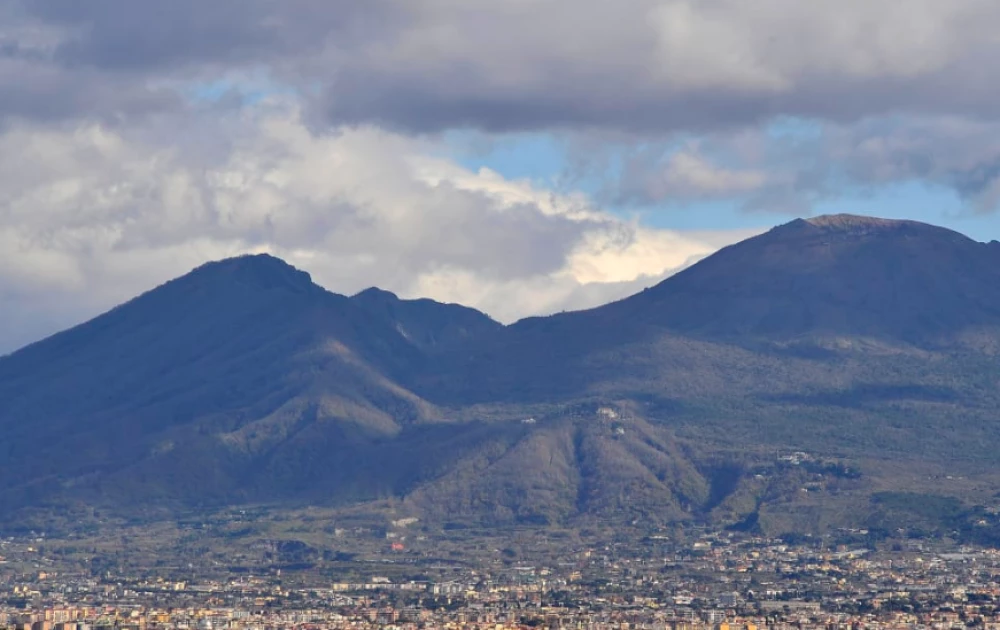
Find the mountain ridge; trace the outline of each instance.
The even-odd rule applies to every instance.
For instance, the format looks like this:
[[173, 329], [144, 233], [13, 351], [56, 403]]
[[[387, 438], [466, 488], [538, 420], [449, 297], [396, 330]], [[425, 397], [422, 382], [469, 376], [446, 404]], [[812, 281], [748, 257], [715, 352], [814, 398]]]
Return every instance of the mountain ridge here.
[[[910, 478], [951, 465], [991, 486], [1000, 457], [988, 446], [1000, 438], [997, 350], [1000, 346], [1000, 247], [921, 223], [839, 215], [788, 223], [724, 249], [641, 293], [600, 307], [501, 325], [473, 308], [425, 300], [405, 300], [375, 287], [348, 297], [321, 288], [307, 274], [270, 255], [252, 255], [208, 263], [85, 323], [0, 358], [0, 506], [14, 514], [27, 507], [81, 501], [125, 511], [139, 507], [309, 502], [351, 507], [390, 499], [431, 523], [457, 519], [481, 525], [569, 523], [592, 518], [730, 524], [754, 521], [767, 528], [807, 526], [779, 515], [801, 510], [810, 523], [863, 523], [873, 492], [914, 490]], [[785, 466], [773, 454], [782, 449], [808, 452], [817, 465], [809, 469]], [[841, 509], [846, 501], [858, 507], [857, 517], [825, 515], [822, 496]], [[938, 480], [938, 492], [971, 492]]]

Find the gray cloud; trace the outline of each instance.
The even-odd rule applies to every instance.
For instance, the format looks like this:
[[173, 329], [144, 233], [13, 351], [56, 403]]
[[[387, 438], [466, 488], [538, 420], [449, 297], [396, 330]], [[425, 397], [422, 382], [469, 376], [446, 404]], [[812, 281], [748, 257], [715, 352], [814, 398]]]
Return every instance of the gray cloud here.
[[82, 3], [71, 0], [22, 0], [21, 14], [35, 19], [46, 25], [65, 29], [53, 51], [55, 60], [68, 66], [85, 66], [127, 72], [146, 72], [202, 64], [242, 67], [254, 64], [279, 62], [284, 55], [304, 57], [315, 52], [329, 37], [345, 43], [367, 23], [377, 19], [380, 28], [389, 28], [394, 13], [386, 10], [387, 3], [381, 0], [217, 0], [208, 3], [195, 0], [179, 0], [153, 5], [122, 0], [98, 0]]
[[281, 76], [302, 85], [314, 85], [318, 77], [298, 74], [317, 59], [327, 39], [334, 39], [348, 47], [352, 38], [362, 37], [365, 23], [380, 23], [387, 29], [398, 13], [384, 10], [383, 0], [357, 1], [287, 0], [220, 0], [210, 3], [188, 0], [155, 4], [110, 0], [81, 3], [69, 0], [0, 0], [0, 120], [23, 119], [55, 121], [85, 119], [113, 122], [201, 106], [196, 100], [199, 89], [247, 80], [248, 75]]
[[[889, 113], [995, 115], [997, 68], [991, 61], [1000, 50], [994, 27], [1000, 22], [1000, 5], [986, 0], [923, 0], [872, 2], [865, 0], [764, 0], [751, 4], [738, 0], [634, 0], [624, 5], [594, 0], [540, 0], [529, 3], [487, 0], [255, 0], [177, 1], [153, 5], [122, 0], [0, 0], [7, 27], [0, 28], [2, 49], [36, 64], [26, 71], [61, 78], [69, 83], [63, 94], [81, 94], [68, 70], [89, 69], [89, 94], [121, 95], [121, 105], [98, 98], [101, 108], [126, 110], [135, 94], [170, 81], [210, 81], [228, 73], [263, 72], [310, 100], [315, 118], [332, 125], [369, 123], [412, 132], [467, 127], [496, 131], [566, 128], [616, 129], [639, 133], [721, 129], [751, 124], [780, 115], [816, 117], [842, 122]], [[20, 73], [0, 81], [10, 99], [27, 74]], [[47, 96], [26, 91], [18, 100], [36, 103]]]
[[117, 124], [123, 120], [147, 114], [182, 109], [185, 105], [175, 91], [148, 86], [138, 86], [128, 81], [113, 79], [87, 71], [68, 72], [34, 62], [0, 58], [0, 120], [21, 119], [60, 121], [83, 119], [98, 120], [110, 124]]
[[994, 114], [996, 66], [982, 62], [999, 52], [991, 24], [1000, 23], [1000, 6], [976, 0], [950, 2], [803, 2], [772, 0], [750, 4], [733, 0], [702, 2], [641, 0], [622, 6], [594, 1], [515, 3], [417, 3], [414, 20], [401, 26], [390, 42], [374, 36], [374, 44], [357, 49], [332, 48], [326, 53], [341, 62], [325, 78], [326, 91], [318, 105], [330, 121], [373, 122], [410, 130], [437, 130], [463, 125], [496, 131], [561, 128], [607, 128], [647, 134], [684, 130], [710, 130], [757, 123], [780, 114], [848, 121], [889, 112]]

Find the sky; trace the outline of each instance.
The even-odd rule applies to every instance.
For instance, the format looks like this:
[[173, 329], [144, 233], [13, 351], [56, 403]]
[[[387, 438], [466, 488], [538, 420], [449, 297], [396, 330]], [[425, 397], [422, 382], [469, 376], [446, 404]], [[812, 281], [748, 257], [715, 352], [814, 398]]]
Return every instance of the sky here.
[[994, 0], [429, 0], [0, 0], [0, 354], [66, 328], [210, 260], [251, 252], [270, 252], [311, 273], [317, 284], [348, 295], [368, 287], [471, 305], [502, 321], [596, 305], [641, 290], [729, 244], [798, 217], [840, 212], [928, 221], [982, 240], [1000, 239], [1000, 64], [1000, 4]]

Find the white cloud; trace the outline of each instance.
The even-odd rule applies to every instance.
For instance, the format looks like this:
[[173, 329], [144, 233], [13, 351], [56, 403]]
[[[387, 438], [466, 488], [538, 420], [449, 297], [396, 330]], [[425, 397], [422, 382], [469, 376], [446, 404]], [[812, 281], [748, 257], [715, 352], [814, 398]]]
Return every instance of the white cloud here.
[[[628, 293], [635, 283], [649, 282], [720, 246], [707, 238], [642, 227], [596, 209], [580, 194], [556, 194], [523, 181], [510, 181], [491, 171], [472, 172], [445, 158], [433, 140], [412, 139], [365, 126], [317, 136], [302, 123], [294, 107], [278, 104], [209, 125], [195, 119], [179, 118], [163, 123], [173, 130], [173, 143], [164, 145], [153, 128], [112, 128], [94, 123], [52, 129], [19, 124], [0, 135], [0, 296], [0, 318], [9, 323], [0, 342], [5, 349], [96, 313], [208, 260], [248, 251], [270, 251], [311, 272], [319, 284], [345, 294], [376, 284], [410, 297], [424, 296], [470, 304], [506, 321], [526, 315], [592, 305]], [[210, 160], [200, 148], [207, 142], [216, 149]]]

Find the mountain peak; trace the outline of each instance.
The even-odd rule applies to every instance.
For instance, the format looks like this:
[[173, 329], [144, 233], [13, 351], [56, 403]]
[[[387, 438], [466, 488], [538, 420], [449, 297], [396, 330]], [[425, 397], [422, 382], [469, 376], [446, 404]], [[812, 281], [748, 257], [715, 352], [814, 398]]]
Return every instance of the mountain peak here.
[[949, 229], [911, 220], [901, 220], [841, 213], [841, 214], [822, 215], [805, 219], [796, 219], [773, 229], [770, 233], [813, 235], [839, 235], [844, 237], [906, 234], [911, 235], [932, 235], [958, 237], [964, 240], [970, 240], [966, 237]]
[[352, 296], [352, 299], [368, 303], [391, 303], [400, 301], [399, 297], [394, 293], [377, 287], [369, 287]]
[[221, 282], [255, 286], [263, 289], [283, 288], [298, 291], [307, 291], [315, 287], [309, 274], [296, 268], [283, 260], [270, 254], [262, 253], [258, 254], [247, 254], [207, 263], [197, 268], [179, 280]]
[[822, 215], [804, 220], [814, 227], [833, 230], [870, 229], [879, 229], [892, 228], [915, 223], [911, 221], [904, 221], [841, 213], [840, 214]]

